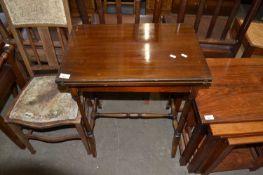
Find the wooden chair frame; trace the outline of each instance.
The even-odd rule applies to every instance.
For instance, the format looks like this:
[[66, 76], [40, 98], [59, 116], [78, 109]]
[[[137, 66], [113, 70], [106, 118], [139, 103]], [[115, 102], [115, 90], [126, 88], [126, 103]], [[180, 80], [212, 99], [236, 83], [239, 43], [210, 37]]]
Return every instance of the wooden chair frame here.
[[[104, 8], [107, 8], [107, 4], [106, 6], [107, 1], [104, 1], [104, 5], [103, 5], [101, 0], [96, 0], [96, 5], [100, 24], [105, 24], [105, 16], [104, 12], [106, 9]], [[153, 16], [152, 21], [154, 23], [159, 23], [160, 21], [160, 16], [161, 12], [162, 2], [161, 0], [156, 0], [155, 3]], [[141, 0], [134, 0], [133, 5], [134, 3], [134, 10], [135, 20], [135, 24], [139, 24], [140, 22], [140, 14]], [[116, 8], [117, 24], [122, 24], [123, 21], [122, 16], [121, 7], [123, 3], [122, 4], [121, 0], [117, 0], [111, 4], [116, 4]], [[129, 1], [129, 5], [131, 4]]]
[[[69, 12], [68, 1], [64, 0], [63, 1], [67, 24], [63, 25], [47, 24], [39, 24], [14, 25], [11, 20], [6, 6], [3, 0], [0, 1], [0, 2], [6, 15], [10, 25], [10, 28], [28, 73], [31, 79], [35, 75], [35, 71], [46, 71], [55, 70], [59, 68], [59, 63], [56, 57], [54, 46], [57, 46], [52, 42], [52, 38], [48, 27], [62, 27], [68, 29], [68, 34], [72, 31], [72, 26]], [[57, 121], [53, 121], [41, 123], [27, 122], [22, 120], [14, 119], [10, 119], [9, 116], [16, 102], [19, 98], [21, 94], [19, 94], [15, 99], [13, 103], [9, 109], [8, 113], [5, 117], [5, 120], [23, 142], [23, 143], [32, 154], [36, 152], [29, 141], [30, 139], [42, 141], [52, 143], [65, 141], [70, 140], [81, 139], [85, 147], [88, 154], [91, 154], [90, 143], [90, 138], [88, 137], [89, 129], [89, 124], [87, 119], [80, 116], [79, 113], [75, 119], [70, 119]], [[31, 27], [36, 27], [39, 33], [39, 36], [42, 41], [43, 47], [45, 51], [47, 58], [47, 65], [41, 65], [37, 68], [33, 69], [24, 46], [23, 43], [20, 31], [21, 28], [25, 28], [28, 33], [29, 38], [29, 42], [37, 59], [38, 55], [36, 49], [37, 45], [33, 41], [30, 31]], [[33, 130], [37, 130], [46, 131], [59, 129], [65, 126], [75, 127], [78, 133], [79, 134], [75, 134], [60, 136], [46, 136], [39, 134], [33, 133]], [[64, 51], [65, 47], [61, 32], [61, 29], [58, 28], [57, 30], [59, 41], [63, 51]], [[17, 70], [17, 66], [14, 59], [10, 57], [10, 63], [13, 63], [12, 66], [14, 70]], [[28, 133], [24, 133], [21, 128], [26, 128], [30, 129]], [[30, 80], [21, 91], [25, 89], [31, 80]], [[15, 75], [19, 76], [18, 71]], [[36, 61], [39, 63], [42, 61], [38, 60]]]
[[[16, 145], [22, 149], [25, 149], [25, 145], [23, 143], [18, 137], [14, 131], [5, 123], [3, 118], [0, 114], [0, 130], [5, 133], [5, 135], [9, 137]], [[13, 82], [10, 82], [10, 84], [14, 84], [11, 87], [11, 89], [5, 89], [6, 93], [3, 98], [0, 99], [5, 101], [1, 101], [0, 106], [0, 111], [2, 110], [3, 106], [6, 102], [6, 98], [5, 97], [6, 95], [10, 95], [12, 93], [14, 97], [16, 97], [18, 93], [16, 85], [17, 87], [17, 84], [20, 88], [24, 86], [26, 84], [21, 79], [17, 79], [16, 80], [15, 75], [13, 75]], [[8, 57], [12, 57], [14, 52], [14, 47], [10, 45], [5, 45], [2, 49], [4, 50], [0, 57], [0, 70], [3, 69], [3, 68], [8, 60], [9, 60]], [[13, 74], [12, 69], [6, 69], [11, 71]], [[5, 82], [0, 82], [3, 83]]]
[[[233, 9], [230, 14], [227, 20], [224, 28], [219, 39], [211, 38], [213, 31], [215, 28], [218, 17], [220, 13], [220, 10], [224, 1], [225, 0], [218, 0], [216, 6], [215, 10], [210, 22], [208, 29], [207, 28], [205, 39], [199, 40], [200, 44], [204, 51], [206, 57], [235, 57], [236, 54], [239, 48], [247, 30], [250, 24], [255, 17], [260, 7], [262, 0], [253, 0], [250, 8], [246, 16], [242, 25], [237, 33], [236, 37], [232, 40], [226, 40], [227, 35], [230, 30], [231, 26], [234, 21], [237, 12], [239, 8], [240, 0], [232, 0], [235, 1]], [[206, 4], [206, 0], [199, 0], [199, 6], [196, 15], [195, 14], [194, 28], [196, 32], [198, 31], [201, 19], [203, 15], [204, 9]], [[185, 14], [187, 6], [187, 0], [181, 0], [176, 22], [179, 23], [185, 23]]]

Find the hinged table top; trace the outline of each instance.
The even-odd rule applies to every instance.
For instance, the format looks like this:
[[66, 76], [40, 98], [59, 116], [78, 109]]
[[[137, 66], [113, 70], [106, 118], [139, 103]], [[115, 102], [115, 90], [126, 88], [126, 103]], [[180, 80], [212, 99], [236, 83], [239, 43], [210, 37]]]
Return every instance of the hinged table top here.
[[182, 85], [189, 84], [194, 85], [211, 84], [211, 78], [209, 69], [200, 47], [193, 28], [187, 25], [165, 24], [141, 24], [137, 25], [131, 24], [123, 24], [121, 25], [84, 25], [75, 27], [71, 34], [68, 46], [63, 59], [60, 72], [70, 75], [69, 79], [65, 79], [57, 78], [57, 82], [65, 85], [88, 86], [116, 86], [165, 85]]

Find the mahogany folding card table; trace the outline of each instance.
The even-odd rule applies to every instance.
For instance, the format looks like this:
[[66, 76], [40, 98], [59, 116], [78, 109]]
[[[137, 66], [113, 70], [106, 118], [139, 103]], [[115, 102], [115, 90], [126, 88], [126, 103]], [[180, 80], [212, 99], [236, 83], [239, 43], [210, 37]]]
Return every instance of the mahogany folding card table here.
[[[201, 50], [193, 28], [184, 24], [113, 24], [111, 25], [88, 25], [76, 26], [71, 33], [69, 40], [69, 44], [65, 52], [61, 67], [60, 72], [56, 80], [59, 86], [69, 89], [74, 99], [77, 101], [82, 117], [88, 117], [88, 123], [85, 123], [89, 129], [86, 134], [93, 140], [91, 147], [92, 151], [96, 153], [95, 142], [93, 131], [96, 118], [167, 118], [173, 120], [174, 134], [172, 149], [172, 157], [174, 157], [176, 152], [176, 148], [179, 142], [180, 136], [191, 102], [194, 98], [199, 88], [206, 88], [210, 86], [212, 80], [208, 66]], [[167, 107], [171, 109], [171, 113], [167, 114], [143, 113], [99, 113], [97, 109], [101, 107], [101, 103], [95, 94], [106, 93], [114, 92], [121, 93], [121, 92], [134, 93], [146, 92], [167, 93], [171, 94]], [[182, 109], [180, 109], [181, 102], [183, 105]], [[89, 96], [84, 94], [94, 94]], [[88, 112], [90, 108], [93, 110]], [[180, 116], [177, 116], [180, 111]]]

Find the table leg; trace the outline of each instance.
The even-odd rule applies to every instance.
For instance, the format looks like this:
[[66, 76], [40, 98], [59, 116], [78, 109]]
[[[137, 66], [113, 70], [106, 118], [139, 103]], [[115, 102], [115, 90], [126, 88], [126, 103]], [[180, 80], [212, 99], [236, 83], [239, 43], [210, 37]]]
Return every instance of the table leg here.
[[181, 155], [179, 162], [180, 160], [180, 165], [183, 166], [187, 164], [191, 157], [193, 155], [197, 148], [200, 143], [205, 136], [206, 127], [204, 125], [198, 124], [197, 124], [194, 129], [192, 133], [191, 137], [182, 154]]
[[206, 161], [212, 153], [214, 150], [215, 144], [216, 146], [217, 141], [213, 136], [209, 135], [207, 135], [201, 146], [199, 148], [193, 158], [189, 164], [187, 168], [188, 168], [189, 173], [200, 173], [200, 169], [202, 166]]
[[[177, 116], [176, 112], [175, 114], [174, 112], [173, 122], [174, 130], [174, 134], [172, 144], [172, 151], [171, 155], [173, 159], [174, 158], [176, 154], [177, 148], [179, 144], [182, 131], [183, 131], [183, 128], [187, 119], [187, 118], [191, 105], [193, 99], [192, 98], [192, 94], [187, 95], [187, 98], [185, 98], [185, 103], [179, 120], [178, 125], [176, 120], [175, 122], [175, 119]], [[175, 126], [176, 124], [177, 126], [177, 127]], [[180, 108], [180, 105], [179, 106]]]
[[216, 148], [207, 161], [207, 162], [203, 168], [202, 167], [201, 173], [206, 175], [207, 174], [212, 173], [212, 172], [218, 165], [232, 150], [234, 147], [233, 145], [229, 145], [226, 139], [220, 139], [217, 144]]
[[82, 118], [83, 124], [85, 127], [86, 132], [89, 144], [90, 150], [94, 158], [97, 154], [96, 151], [96, 144], [95, 139], [92, 128], [91, 127], [85, 112], [85, 102], [80, 100], [82, 99], [80, 97], [79, 90], [76, 88], [71, 88], [71, 92], [72, 96], [75, 100], [77, 102], [80, 112]]

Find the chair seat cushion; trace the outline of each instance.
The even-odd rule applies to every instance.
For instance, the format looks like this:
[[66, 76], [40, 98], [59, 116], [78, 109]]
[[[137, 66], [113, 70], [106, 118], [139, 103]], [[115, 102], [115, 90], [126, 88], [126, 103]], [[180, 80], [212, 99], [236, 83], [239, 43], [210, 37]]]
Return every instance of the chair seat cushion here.
[[9, 119], [14, 119], [22, 121], [31, 122], [39, 122], [39, 123], [56, 121], [63, 120], [75, 119], [77, 117], [78, 109], [77, 103], [73, 100], [70, 93], [59, 92], [57, 85], [55, 82], [55, 76], [43, 76], [41, 77], [34, 77], [27, 86], [22, 92], [15, 104], [15, 105], [10, 114]]

